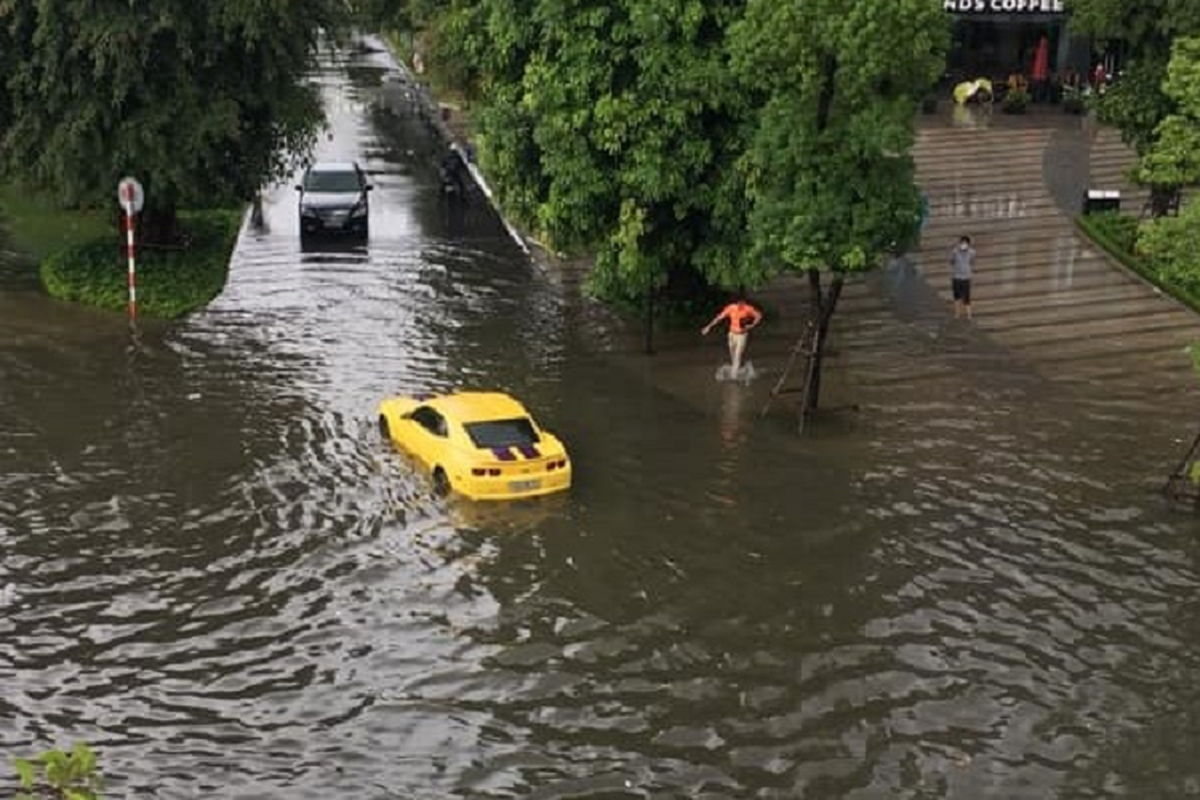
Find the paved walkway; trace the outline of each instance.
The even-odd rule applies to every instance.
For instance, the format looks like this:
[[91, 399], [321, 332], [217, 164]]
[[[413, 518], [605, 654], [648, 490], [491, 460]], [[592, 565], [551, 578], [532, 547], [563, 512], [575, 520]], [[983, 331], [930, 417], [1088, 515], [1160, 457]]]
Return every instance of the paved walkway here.
[[[849, 281], [834, 319], [824, 401], [833, 405], [875, 401], [891, 386], [963, 381], [963, 368], [978, 367], [980, 376], [1002, 361], [1006, 375], [1067, 386], [1089, 401], [1119, 403], [1124, 392], [1144, 399], [1149, 389], [1158, 396], [1194, 394], [1198, 384], [1184, 346], [1200, 339], [1200, 317], [1128, 273], [1078, 234], [1073, 223], [1086, 188], [1120, 188], [1125, 209], [1140, 212], [1145, 196], [1122, 177], [1133, 157], [1114, 132], [1054, 109], [1015, 118], [997, 113], [966, 124], [947, 115], [920, 118], [914, 151], [918, 181], [930, 198], [932, 214], [919, 249], [906, 260]], [[649, 360], [640, 355], [640, 340], [629, 338], [615, 357], [650, 382], [707, 413], [728, 413], [727, 390], [712, 377], [724, 354], [723, 337], [678, 332], [658, 336], [658, 356]], [[751, 340], [750, 355], [761, 376], [737, 404], [744, 414], [761, 410], [808, 313], [808, 289], [803, 279], [781, 279], [757, 295], [769, 312], [769, 323]], [[952, 319], [947, 252], [962, 232], [973, 236], [978, 252], [974, 321], [958, 323]]]
[[1038, 119], [1000, 120], [988, 127], [972, 129], [930, 122], [921, 126], [914, 151], [920, 183], [930, 197], [933, 214], [915, 258], [924, 276], [949, 304], [947, 250], [961, 232], [972, 235], [979, 253], [978, 275], [973, 283], [977, 328], [1051, 380], [1091, 382], [1105, 392], [1152, 386], [1166, 391], [1187, 390], [1197, 383], [1183, 347], [1200, 339], [1200, 321], [1195, 313], [1130, 274], [1079, 235], [1072, 224], [1086, 187], [1122, 189], [1124, 210], [1140, 213], [1146, 193], [1129, 185], [1123, 175], [1133, 158], [1113, 130], [1093, 128], [1083, 119], [1049, 111]]

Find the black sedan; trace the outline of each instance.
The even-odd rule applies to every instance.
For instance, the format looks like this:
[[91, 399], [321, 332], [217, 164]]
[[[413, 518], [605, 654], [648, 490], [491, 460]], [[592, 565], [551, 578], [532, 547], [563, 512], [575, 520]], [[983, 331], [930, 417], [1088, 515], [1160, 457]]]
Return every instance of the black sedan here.
[[373, 188], [362, 169], [355, 162], [319, 162], [307, 168], [301, 184], [296, 186], [299, 196], [299, 212], [302, 238], [322, 233], [346, 233], [366, 238], [369, 228], [369, 211], [368, 194]]

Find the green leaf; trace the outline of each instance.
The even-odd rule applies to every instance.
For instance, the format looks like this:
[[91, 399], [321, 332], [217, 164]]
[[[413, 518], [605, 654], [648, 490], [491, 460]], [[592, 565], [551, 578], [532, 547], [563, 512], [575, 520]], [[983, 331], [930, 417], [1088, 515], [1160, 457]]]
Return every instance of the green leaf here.
[[46, 781], [55, 788], [64, 788], [71, 782], [70, 765], [66, 754], [58, 750], [53, 750], [42, 754], [41, 758], [45, 766]]
[[86, 743], [79, 742], [75, 745], [73, 749], [74, 756], [79, 766], [80, 774], [85, 777], [91, 776], [95, 772], [96, 766], [96, 757], [94, 753]]
[[34, 784], [35, 776], [35, 770], [34, 766], [29, 760], [22, 758], [16, 758], [14, 761], [14, 766], [20, 780], [21, 789], [32, 789]]

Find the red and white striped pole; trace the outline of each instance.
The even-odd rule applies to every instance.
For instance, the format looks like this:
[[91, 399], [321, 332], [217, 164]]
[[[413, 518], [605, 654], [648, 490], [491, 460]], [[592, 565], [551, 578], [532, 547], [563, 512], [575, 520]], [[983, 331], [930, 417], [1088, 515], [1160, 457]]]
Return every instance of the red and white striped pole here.
[[131, 321], [136, 320], [136, 255], [135, 232], [135, 215], [142, 210], [144, 202], [144, 192], [142, 186], [135, 178], [125, 177], [118, 184], [118, 199], [125, 211], [126, 242], [128, 297], [128, 313]]
[[135, 233], [135, 218], [133, 210], [133, 204], [130, 202], [125, 204], [126, 216], [126, 240], [128, 299], [128, 313], [131, 321], [136, 319], [136, 256]]

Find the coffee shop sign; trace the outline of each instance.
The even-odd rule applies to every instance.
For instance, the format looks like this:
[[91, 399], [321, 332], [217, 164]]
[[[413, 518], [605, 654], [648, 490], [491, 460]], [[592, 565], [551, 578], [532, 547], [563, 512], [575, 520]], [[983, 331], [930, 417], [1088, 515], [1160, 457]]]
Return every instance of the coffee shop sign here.
[[1064, 0], [944, 0], [945, 11], [959, 13], [1064, 13]]

